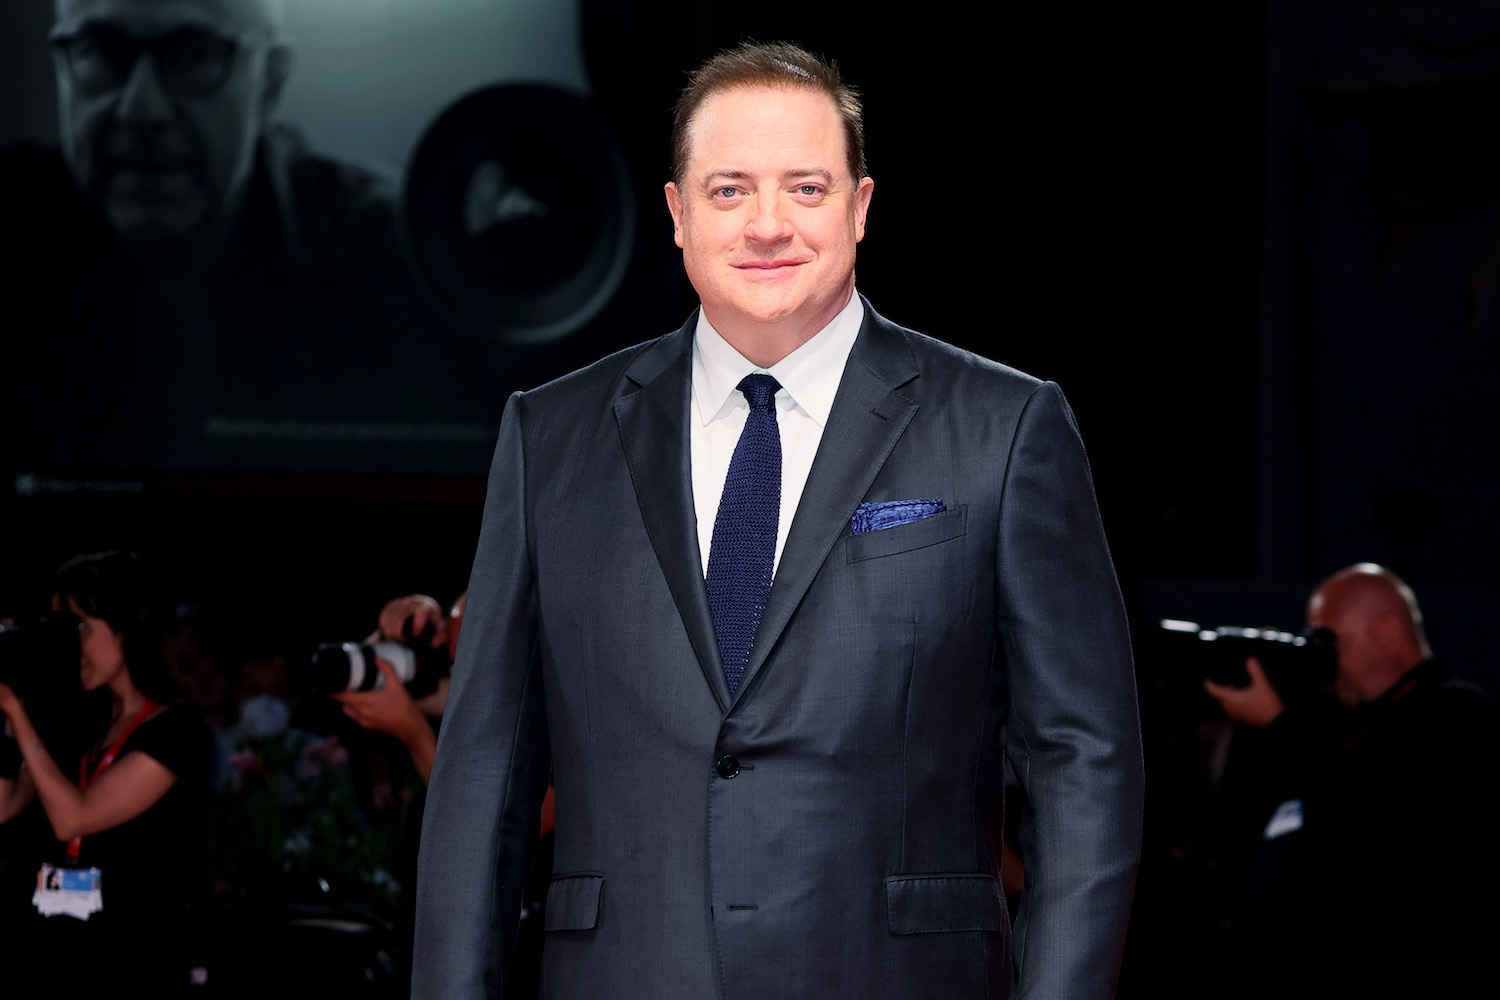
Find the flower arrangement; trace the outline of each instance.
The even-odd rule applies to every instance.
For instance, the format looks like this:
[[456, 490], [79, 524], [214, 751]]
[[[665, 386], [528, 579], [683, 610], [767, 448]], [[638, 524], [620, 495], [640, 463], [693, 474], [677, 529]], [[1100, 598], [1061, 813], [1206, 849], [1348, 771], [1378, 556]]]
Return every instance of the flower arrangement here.
[[216, 892], [222, 902], [235, 907], [279, 907], [302, 904], [353, 904], [388, 913], [408, 907], [413, 887], [421, 795], [420, 779], [398, 790], [378, 789], [366, 805], [356, 801], [347, 748], [334, 736], [318, 737], [289, 730], [264, 738], [242, 737], [228, 756], [227, 778], [218, 790], [211, 844], [211, 862]]

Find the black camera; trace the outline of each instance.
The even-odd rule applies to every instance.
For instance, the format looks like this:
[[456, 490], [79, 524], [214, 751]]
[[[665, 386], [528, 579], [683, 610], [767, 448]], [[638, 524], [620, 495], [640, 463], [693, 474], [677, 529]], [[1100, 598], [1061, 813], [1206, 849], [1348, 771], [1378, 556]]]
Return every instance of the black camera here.
[[69, 614], [53, 614], [16, 620], [9, 624], [0, 624], [0, 682], [9, 686], [24, 700], [76, 693], [80, 689], [79, 674], [80, 662], [79, 619]]
[[319, 644], [311, 654], [306, 679], [310, 691], [320, 694], [374, 690], [384, 687], [385, 679], [376, 664], [377, 656], [391, 665], [413, 699], [424, 697], [436, 690], [438, 681], [446, 671], [444, 650], [430, 650], [395, 642], [335, 642]]
[[1174, 619], [1161, 619], [1158, 648], [1185, 673], [1220, 684], [1241, 687], [1251, 681], [1244, 667], [1246, 658], [1256, 656], [1273, 687], [1287, 704], [1305, 701], [1328, 691], [1334, 683], [1337, 669], [1337, 639], [1333, 632], [1322, 627], [1292, 631], [1274, 627], [1204, 626], [1196, 622]]

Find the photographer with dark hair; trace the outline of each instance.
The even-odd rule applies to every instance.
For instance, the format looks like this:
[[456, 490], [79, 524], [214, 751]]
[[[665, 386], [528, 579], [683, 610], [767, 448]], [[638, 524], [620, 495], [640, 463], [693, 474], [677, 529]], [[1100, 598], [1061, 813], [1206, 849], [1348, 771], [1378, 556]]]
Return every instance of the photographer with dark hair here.
[[174, 995], [189, 983], [190, 904], [206, 900], [206, 825], [213, 736], [201, 716], [179, 701], [179, 692], [162, 656], [162, 637], [143, 566], [132, 554], [108, 552], [76, 557], [61, 566], [54, 579], [52, 609], [77, 618], [79, 671], [82, 688], [109, 707], [89, 736], [92, 746], [76, 760], [54, 754], [38, 733], [25, 705], [10, 686], [0, 683], [0, 707], [19, 752], [20, 767], [0, 775], [0, 821], [10, 820], [38, 800], [55, 836], [38, 876], [34, 902], [45, 919], [33, 923], [35, 952], [25, 964], [40, 977], [37, 986], [62, 986], [79, 996], [103, 985], [149, 987], [152, 996]]

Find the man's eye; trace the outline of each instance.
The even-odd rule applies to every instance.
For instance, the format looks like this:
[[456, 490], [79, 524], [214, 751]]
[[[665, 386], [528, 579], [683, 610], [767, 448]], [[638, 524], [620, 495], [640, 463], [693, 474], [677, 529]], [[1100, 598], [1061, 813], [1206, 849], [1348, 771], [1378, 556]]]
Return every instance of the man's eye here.
[[811, 184], [804, 184], [797, 189], [801, 195], [812, 197], [820, 193], [818, 186]]
[[737, 189], [731, 186], [716, 188], [715, 196], [723, 198], [731, 198], [736, 195]]
[[176, 64], [185, 67], [195, 66], [211, 60], [215, 55], [206, 40], [195, 37], [187, 37], [176, 43], [170, 50], [171, 57]]
[[91, 35], [80, 35], [69, 43], [68, 50], [74, 59], [98, 59], [105, 53], [106, 48], [99, 38]]
[[73, 64], [80, 69], [91, 69], [103, 71], [110, 71], [128, 62], [133, 54], [121, 39], [102, 34], [85, 34], [72, 39], [67, 48], [68, 55]]

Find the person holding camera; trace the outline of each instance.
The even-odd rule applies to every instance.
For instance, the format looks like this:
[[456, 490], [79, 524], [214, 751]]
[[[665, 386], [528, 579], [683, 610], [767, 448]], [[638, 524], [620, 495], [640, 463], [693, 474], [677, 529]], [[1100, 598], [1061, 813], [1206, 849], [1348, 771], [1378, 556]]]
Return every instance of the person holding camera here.
[[62, 976], [69, 991], [120, 983], [152, 988], [151, 995], [169, 996], [187, 988], [191, 956], [190, 906], [207, 901], [207, 818], [213, 737], [203, 718], [183, 703], [162, 655], [161, 636], [140, 562], [130, 553], [109, 552], [76, 557], [61, 566], [54, 580], [53, 611], [71, 613], [78, 622], [78, 671], [89, 702], [107, 707], [92, 730], [90, 747], [76, 759], [52, 751], [38, 733], [26, 706], [10, 686], [0, 683], [0, 709], [18, 751], [19, 767], [0, 775], [0, 820], [11, 820], [39, 802], [54, 837], [38, 875], [34, 904], [45, 919], [32, 925], [38, 961], [27, 963], [40, 977]]
[[[437, 740], [429, 719], [442, 717], [450, 680], [445, 674], [432, 694], [413, 700], [392, 664], [377, 655], [376, 664], [385, 682], [372, 690], [335, 693], [331, 696], [341, 703], [345, 714], [364, 729], [394, 736], [405, 746], [425, 785], [430, 780]], [[543, 804], [538, 854], [526, 884], [516, 956], [507, 979], [507, 995], [523, 998], [538, 996], [545, 902], [552, 869], [551, 852], [553, 841], [553, 791], [549, 785]], [[365, 643], [392, 642], [444, 651], [449, 665], [454, 661], [466, 606], [466, 591], [455, 600], [446, 614], [436, 599], [424, 594], [412, 594], [390, 600], [380, 612], [377, 629], [367, 638]]]
[[[1484, 691], [1455, 679], [1432, 653], [1414, 592], [1395, 574], [1376, 564], [1360, 563], [1336, 572], [1316, 587], [1307, 606], [1308, 625], [1332, 630], [1338, 640], [1335, 692], [1344, 710], [1329, 723], [1337, 744], [1318, 767], [1290, 760], [1288, 777], [1299, 779], [1300, 793], [1281, 802], [1264, 826], [1255, 893], [1243, 924], [1232, 979], [1251, 996], [1271, 995], [1295, 984], [1308, 995], [1394, 997], [1467, 995], [1488, 976], [1487, 955], [1500, 927], [1492, 902], [1500, 892], [1500, 873], [1494, 863], [1494, 844], [1500, 836], [1500, 807], [1491, 770], [1500, 749], [1500, 706]], [[1251, 671], [1251, 683], [1219, 699], [1232, 718], [1285, 717], [1263, 689], [1264, 674]]]
[[[442, 716], [448, 689], [448, 676], [439, 677], [435, 690], [423, 698], [413, 699], [391, 663], [378, 655], [375, 662], [384, 682], [372, 690], [333, 693], [332, 697], [341, 703], [344, 713], [362, 728], [396, 737], [405, 747], [425, 786], [430, 777], [436, 746], [436, 735], [428, 718]], [[380, 613], [377, 630], [367, 638], [366, 643], [391, 642], [426, 645], [430, 650], [442, 650], [451, 665], [462, 621], [466, 595], [459, 596], [445, 615], [435, 598], [421, 594], [412, 594], [389, 601]]]

